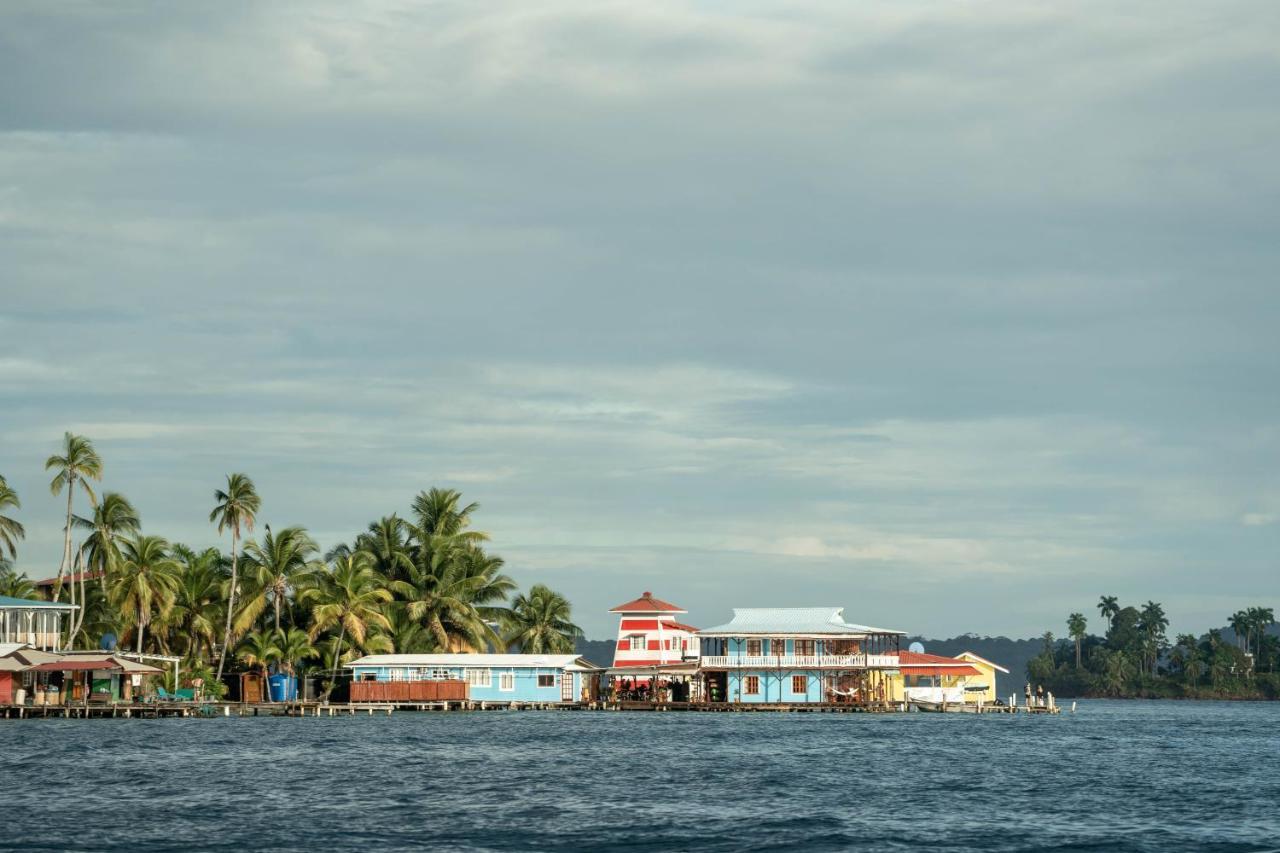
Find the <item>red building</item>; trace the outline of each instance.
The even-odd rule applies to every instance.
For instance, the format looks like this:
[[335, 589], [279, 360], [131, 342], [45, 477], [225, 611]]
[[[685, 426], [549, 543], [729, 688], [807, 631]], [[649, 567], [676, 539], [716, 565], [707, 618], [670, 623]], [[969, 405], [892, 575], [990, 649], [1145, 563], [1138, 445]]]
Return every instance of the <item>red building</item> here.
[[678, 606], [655, 598], [647, 590], [641, 597], [612, 608], [609, 612], [619, 614], [620, 620], [613, 665], [614, 669], [629, 668], [652, 668], [688, 662], [696, 665], [699, 654], [697, 628], [678, 622], [676, 617], [688, 612]]

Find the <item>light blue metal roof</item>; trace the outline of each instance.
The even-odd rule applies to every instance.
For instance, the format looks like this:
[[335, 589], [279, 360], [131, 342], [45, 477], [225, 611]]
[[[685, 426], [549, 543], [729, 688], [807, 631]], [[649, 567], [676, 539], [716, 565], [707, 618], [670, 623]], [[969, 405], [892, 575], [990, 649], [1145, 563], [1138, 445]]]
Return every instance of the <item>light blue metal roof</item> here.
[[699, 635], [741, 636], [750, 634], [779, 635], [839, 635], [856, 636], [870, 634], [905, 634], [901, 631], [848, 623], [843, 620], [843, 608], [823, 607], [804, 607], [800, 608], [734, 608], [733, 617], [729, 623], [700, 631]]
[[11, 609], [45, 608], [66, 609], [73, 609], [78, 606], [67, 604], [69, 603], [23, 599], [6, 596], [0, 596], [0, 608]]

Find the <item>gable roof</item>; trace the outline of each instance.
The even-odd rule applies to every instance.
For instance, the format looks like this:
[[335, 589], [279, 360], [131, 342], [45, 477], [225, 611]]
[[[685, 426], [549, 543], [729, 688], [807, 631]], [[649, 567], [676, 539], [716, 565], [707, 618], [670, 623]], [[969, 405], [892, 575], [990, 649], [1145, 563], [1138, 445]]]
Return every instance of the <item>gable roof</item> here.
[[797, 608], [733, 608], [733, 617], [729, 623], [700, 631], [701, 635], [741, 636], [758, 634], [765, 635], [831, 635], [855, 637], [871, 634], [903, 634], [904, 632], [844, 622], [842, 607], [802, 607]]
[[678, 606], [653, 597], [651, 592], [645, 591], [641, 597], [610, 609], [610, 613], [637, 613], [641, 612], [656, 613], [688, 613]]
[[1010, 674], [1010, 670], [1007, 669], [970, 651], [963, 651], [957, 655], [957, 658], [985, 664], [997, 670], [1006, 674]]

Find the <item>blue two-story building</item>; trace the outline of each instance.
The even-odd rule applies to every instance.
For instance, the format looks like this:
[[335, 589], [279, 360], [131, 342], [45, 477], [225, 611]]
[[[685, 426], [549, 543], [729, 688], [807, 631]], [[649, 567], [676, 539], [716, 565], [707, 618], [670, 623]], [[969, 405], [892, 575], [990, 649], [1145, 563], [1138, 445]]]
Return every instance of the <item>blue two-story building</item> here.
[[[597, 698], [597, 675], [604, 670], [573, 654], [380, 654], [363, 657], [347, 665], [352, 672], [353, 684], [372, 682], [413, 684], [423, 682], [462, 682], [465, 686], [465, 699], [469, 701], [505, 702], [548, 704], [570, 704]], [[408, 699], [416, 698], [406, 689]]]
[[703, 695], [708, 702], [780, 704], [834, 702], [865, 704], [887, 701], [889, 694], [888, 676], [897, 671], [900, 642], [905, 632], [844, 622], [842, 607], [734, 609], [731, 622], [700, 631], [700, 678]]

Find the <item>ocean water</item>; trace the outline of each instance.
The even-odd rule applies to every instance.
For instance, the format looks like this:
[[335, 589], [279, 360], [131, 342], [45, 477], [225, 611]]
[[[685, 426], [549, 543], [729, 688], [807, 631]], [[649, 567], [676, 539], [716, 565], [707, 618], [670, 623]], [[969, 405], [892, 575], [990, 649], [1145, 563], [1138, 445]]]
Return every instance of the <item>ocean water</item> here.
[[1280, 848], [1280, 703], [1089, 702], [1058, 718], [1014, 716], [557, 712], [398, 713], [389, 717], [0, 721], [0, 850], [329, 850], [434, 848], [468, 850], [955, 850], [1260, 851]]

